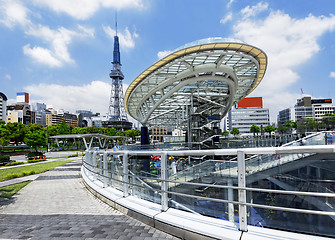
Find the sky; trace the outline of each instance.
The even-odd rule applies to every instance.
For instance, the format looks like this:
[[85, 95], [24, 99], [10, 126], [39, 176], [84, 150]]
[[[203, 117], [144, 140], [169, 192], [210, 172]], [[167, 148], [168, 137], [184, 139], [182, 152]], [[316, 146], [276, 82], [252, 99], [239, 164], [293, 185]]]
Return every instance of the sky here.
[[29, 92], [31, 103], [38, 102], [74, 113], [78, 110], [89, 110], [106, 115], [108, 108], [111, 88], [109, 74], [112, 68], [113, 40], [115, 33], [115, 10], [117, 9], [117, 29], [120, 42], [121, 59], [125, 88], [148, 67], [173, 50], [187, 43], [197, 40], [212, 37], [234, 38], [261, 49], [267, 54], [268, 60], [267, 72], [260, 84], [248, 97], [263, 97], [263, 106], [270, 109], [270, 122], [275, 122], [279, 110], [294, 106], [297, 98], [307, 95], [317, 98], [332, 98], [335, 102], [335, 0], [293, 0], [287, 1], [267, 0], [261, 1], [239, 0], [65, 0], [0, 0], [0, 91], [8, 97], [8, 104], [16, 102], [16, 92]]

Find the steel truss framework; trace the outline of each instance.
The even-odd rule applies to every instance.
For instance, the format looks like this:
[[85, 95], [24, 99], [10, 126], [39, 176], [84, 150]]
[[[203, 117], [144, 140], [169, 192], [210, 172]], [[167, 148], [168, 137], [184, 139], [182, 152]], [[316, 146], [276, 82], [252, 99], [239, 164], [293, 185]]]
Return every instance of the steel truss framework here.
[[139, 121], [144, 125], [151, 126], [159, 126], [171, 129], [178, 127], [185, 127], [189, 116], [201, 115], [206, 118], [213, 116], [223, 118], [232, 106], [253, 91], [261, 81], [265, 73], [267, 65], [267, 56], [263, 51], [257, 48], [243, 43], [230, 40], [229, 42], [221, 38], [210, 39], [202, 40], [192, 43], [180, 48], [151, 66], [142, 73], [131, 83], [126, 92], [125, 97], [125, 108], [128, 114]]

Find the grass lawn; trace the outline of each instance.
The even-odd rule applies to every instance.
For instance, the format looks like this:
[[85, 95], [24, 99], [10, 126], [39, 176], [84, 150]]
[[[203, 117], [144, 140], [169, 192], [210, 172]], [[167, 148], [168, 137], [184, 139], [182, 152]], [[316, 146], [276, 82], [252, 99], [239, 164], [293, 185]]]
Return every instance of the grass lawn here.
[[2, 181], [33, 174], [36, 174], [44, 172], [54, 168], [65, 164], [72, 161], [73, 160], [61, 160], [63, 161], [59, 161], [44, 163], [33, 165], [19, 167], [6, 169], [0, 169], [0, 181]]
[[0, 188], [0, 198], [10, 198], [14, 195], [21, 189], [31, 182], [33, 181], [28, 181], [26, 182], [20, 183], [7, 186]]

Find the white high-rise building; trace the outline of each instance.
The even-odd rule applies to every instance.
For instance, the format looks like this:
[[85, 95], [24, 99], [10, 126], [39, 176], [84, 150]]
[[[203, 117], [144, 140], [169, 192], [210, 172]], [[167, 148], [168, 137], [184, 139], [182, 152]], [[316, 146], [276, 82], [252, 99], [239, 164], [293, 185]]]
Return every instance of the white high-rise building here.
[[262, 128], [266, 127], [266, 126], [270, 125], [269, 109], [263, 107], [262, 97], [251, 97], [243, 99], [231, 109], [228, 115], [228, 120], [227, 118], [226, 123], [229, 127], [227, 130], [231, 131], [233, 128], [237, 128], [240, 132], [240, 134], [251, 135], [250, 129], [252, 125], [256, 125]]
[[32, 103], [31, 106], [32, 110], [35, 114], [35, 123], [38, 124], [43, 125], [41, 126], [46, 126], [46, 113], [47, 115], [46, 105], [43, 103]]
[[7, 99], [6, 95], [1, 92], [0, 93], [0, 120], [6, 121], [6, 115], [7, 103]]
[[334, 114], [335, 112], [335, 106], [332, 105], [332, 99], [313, 99], [309, 96], [298, 99], [297, 98], [297, 102], [294, 107], [287, 108], [279, 112], [277, 120], [278, 124], [282, 125], [287, 121], [293, 121], [297, 122], [301, 119], [306, 118], [311, 118], [320, 119], [323, 115], [328, 114]]

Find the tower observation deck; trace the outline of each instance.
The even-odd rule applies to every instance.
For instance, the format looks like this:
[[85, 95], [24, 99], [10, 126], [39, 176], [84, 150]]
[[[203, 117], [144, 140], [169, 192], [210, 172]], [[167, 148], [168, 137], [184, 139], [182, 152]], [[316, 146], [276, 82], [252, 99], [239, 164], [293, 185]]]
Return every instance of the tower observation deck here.
[[119, 45], [119, 39], [116, 32], [116, 34], [114, 37], [114, 41], [113, 60], [112, 65], [113, 63], [113, 68], [109, 75], [112, 80], [111, 91], [108, 114], [108, 119], [102, 122], [103, 127], [113, 127], [117, 130], [128, 130], [132, 128], [132, 123], [128, 121], [127, 115], [124, 108], [123, 99], [124, 95], [123, 94], [123, 88], [122, 83], [124, 76], [121, 70], [121, 65]]

